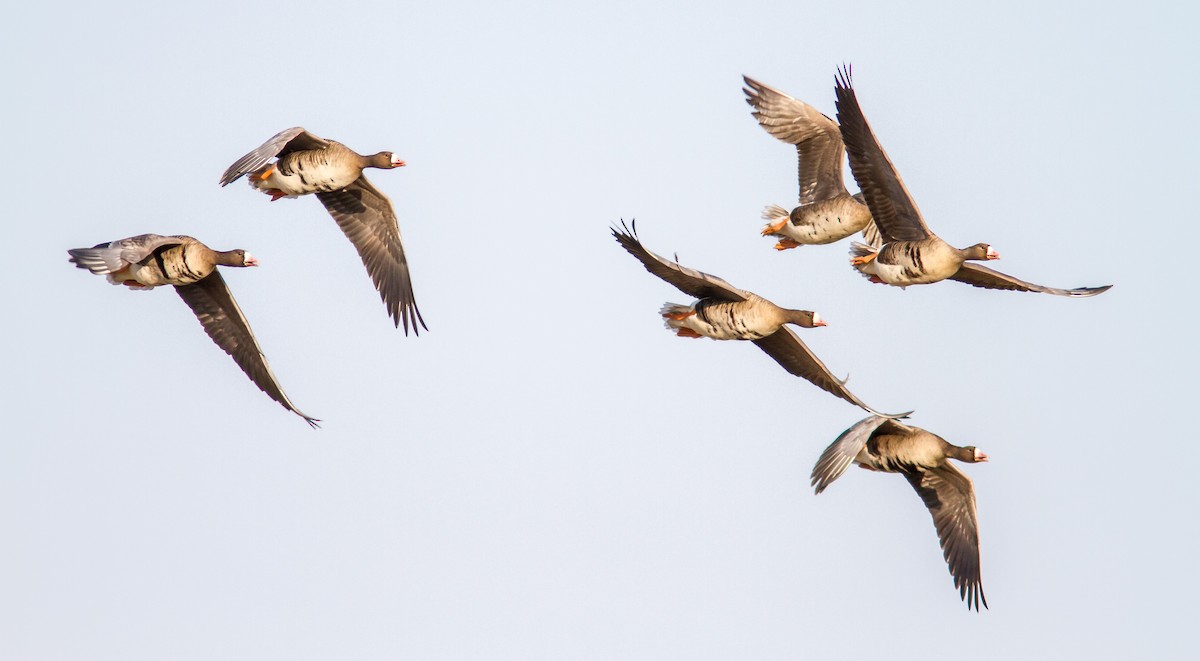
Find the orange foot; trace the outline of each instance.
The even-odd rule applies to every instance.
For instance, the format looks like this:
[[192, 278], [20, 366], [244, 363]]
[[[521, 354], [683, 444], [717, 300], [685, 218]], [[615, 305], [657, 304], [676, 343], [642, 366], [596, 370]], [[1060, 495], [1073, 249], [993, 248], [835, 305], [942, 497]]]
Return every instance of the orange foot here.
[[869, 276], [869, 281], [876, 284], [887, 284], [885, 281], [874, 275]]
[[850, 263], [855, 266], [859, 266], [867, 264], [876, 259], [878, 253], [871, 253], [861, 256], [856, 256], [850, 259]]
[[761, 231], [761, 235], [766, 236], [778, 233], [785, 225], [788, 221], [790, 217], [785, 217], [775, 223], [766, 224]]
[[[696, 314], [694, 310], [684, 313], [668, 313], [661, 315], [665, 318], [674, 320], [681, 321], [687, 318]], [[683, 329], [680, 329], [682, 333]], [[695, 337], [699, 337], [698, 335]]]
[[781, 251], [800, 247], [802, 244], [794, 240], [788, 238], [784, 238], [778, 242], [774, 247], [777, 251]]
[[701, 338], [702, 336], [698, 333], [691, 329], [687, 328], [678, 328], [676, 334], [678, 337], [695, 338]]
[[278, 189], [265, 189], [264, 192], [271, 195], [271, 202], [276, 201], [279, 199], [287, 196], [287, 194], [282, 191]]
[[257, 176], [259, 180], [264, 181], [270, 177], [274, 173], [275, 169], [275, 165], [273, 164], [266, 168], [260, 173]]

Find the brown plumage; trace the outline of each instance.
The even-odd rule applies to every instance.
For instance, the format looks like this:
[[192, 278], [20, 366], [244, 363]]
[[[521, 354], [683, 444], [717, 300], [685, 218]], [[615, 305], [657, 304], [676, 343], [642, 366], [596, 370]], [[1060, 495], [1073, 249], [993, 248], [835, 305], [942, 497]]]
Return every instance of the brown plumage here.
[[218, 266], [240, 267], [257, 266], [257, 260], [244, 250], [214, 251], [192, 237], [145, 234], [83, 249], [69, 249], [70, 262], [95, 274], [106, 275], [110, 282], [133, 289], [148, 290], [158, 286], [171, 285], [200, 321], [205, 331], [218, 346], [232, 357], [245, 374], [268, 396], [315, 427], [319, 421], [297, 409], [282, 390], [252, 332], [248, 323], [218, 270]]
[[852, 171], [865, 199], [880, 235], [875, 245], [853, 244], [851, 265], [874, 282], [903, 287], [952, 279], [985, 288], [1046, 293], [1074, 297], [1093, 296], [1107, 290], [1112, 286], [1060, 289], [1029, 283], [985, 267], [965, 262], [998, 259], [999, 255], [985, 242], [961, 249], [951, 246], [930, 230], [897, 171], [871, 130], [859, 106], [848, 69], [840, 70], [836, 78], [837, 116]]
[[219, 182], [222, 187], [248, 174], [251, 186], [276, 198], [315, 194], [355, 247], [396, 326], [403, 325], [406, 335], [411, 327], [418, 336], [421, 328], [427, 328], [416, 305], [408, 266], [395, 212], [390, 200], [363, 175], [364, 168], [393, 169], [405, 163], [389, 151], [363, 156], [338, 142], [319, 138], [298, 126], [281, 132], [259, 147], [239, 159], [226, 170]]
[[[612, 228], [612, 234], [622, 247], [641, 262], [648, 271], [687, 294], [700, 300], [690, 305], [665, 304], [661, 312], [669, 327], [683, 337], [710, 337], [714, 339], [736, 339], [751, 340], [789, 373], [807, 380], [822, 389], [872, 413], [879, 414], [855, 396], [811, 351], [785, 323], [808, 327], [825, 325], [815, 312], [782, 308], [754, 293], [739, 289], [720, 278], [688, 268], [654, 254], [642, 245], [636, 234], [636, 224], [632, 230], [622, 224], [622, 229]], [[893, 415], [901, 418], [909, 413]]]
[[973, 446], [959, 447], [923, 429], [878, 416], [870, 416], [845, 431], [823, 452], [813, 470], [810, 481], [819, 495], [853, 463], [870, 470], [903, 474], [922, 499], [933, 518], [943, 553], [956, 587], [969, 608], [987, 607], [980, 578], [978, 520], [972, 481], [947, 460], [952, 459], [968, 463], [987, 461], [988, 456]]
[[752, 114], [763, 129], [779, 140], [795, 146], [798, 158], [799, 204], [790, 211], [772, 204], [764, 209], [763, 218], [770, 221], [761, 234], [779, 237], [777, 251], [801, 246], [832, 243], [860, 231], [869, 238], [874, 232], [870, 211], [860, 195], [850, 195], [844, 184], [843, 169], [845, 150], [837, 123], [810, 105], [744, 75], [746, 101], [754, 110]]

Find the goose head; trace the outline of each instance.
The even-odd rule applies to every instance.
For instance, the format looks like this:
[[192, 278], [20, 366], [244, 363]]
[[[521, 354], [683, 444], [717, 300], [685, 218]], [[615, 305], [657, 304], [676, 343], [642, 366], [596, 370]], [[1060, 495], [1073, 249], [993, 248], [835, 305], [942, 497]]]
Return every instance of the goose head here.
[[963, 451], [959, 459], [965, 462], [972, 463], [983, 462], [987, 462], [989, 459], [987, 455], [975, 446], [967, 446], [960, 449]]
[[785, 323], [791, 323], [806, 328], [810, 328], [826, 326], [826, 323], [817, 312], [802, 310], [785, 310]]
[[966, 260], [985, 261], [1000, 259], [999, 253], [988, 244], [984, 243], [978, 243], [960, 251]]
[[392, 152], [388, 151], [382, 151], [366, 158], [366, 166], [381, 169], [391, 169], [406, 166], [405, 162]]
[[241, 249], [235, 250], [216, 252], [217, 258], [216, 263], [223, 266], [244, 267], [257, 267], [259, 264], [257, 259], [250, 253]]

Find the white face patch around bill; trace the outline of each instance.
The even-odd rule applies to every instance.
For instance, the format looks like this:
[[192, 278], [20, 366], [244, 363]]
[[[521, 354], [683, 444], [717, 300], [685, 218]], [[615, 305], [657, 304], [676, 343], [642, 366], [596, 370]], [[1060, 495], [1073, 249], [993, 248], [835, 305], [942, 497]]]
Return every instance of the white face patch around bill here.
[[398, 156], [392, 152], [390, 162], [393, 167], [400, 167], [405, 165], [405, 162]]
[[814, 311], [812, 318], [812, 322], [814, 326], [826, 326], [826, 323], [818, 313]]
[[259, 266], [258, 259], [248, 252], [244, 252], [243, 261], [243, 265], [249, 267]]

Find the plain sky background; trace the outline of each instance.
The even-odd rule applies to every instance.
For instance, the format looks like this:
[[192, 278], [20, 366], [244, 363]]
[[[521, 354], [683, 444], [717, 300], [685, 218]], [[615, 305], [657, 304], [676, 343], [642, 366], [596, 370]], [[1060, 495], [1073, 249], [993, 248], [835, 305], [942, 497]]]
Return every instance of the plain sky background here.
[[[7, 217], [2, 431], [0, 435], [0, 659], [1008, 659], [1195, 658], [1197, 525], [1195, 207], [1200, 87], [1199, 11], [1182, 3], [724, 3], [293, 3], [19, 3], [8, 8], [1, 42]], [[776, 253], [759, 233], [761, 207], [796, 200], [795, 152], [758, 128], [740, 91], [743, 72], [834, 114], [833, 74], [850, 61], [861, 106], [935, 231], [958, 246], [987, 240], [1003, 254], [998, 269], [1052, 287], [1116, 284], [1108, 294], [1081, 300], [975, 289], [953, 282], [902, 291], [869, 284], [846, 265], [848, 242]], [[911, 422], [991, 454], [992, 462], [964, 468], [977, 484], [988, 612], [967, 612], [952, 586], [928, 513], [902, 477], [852, 470], [818, 498], [807, 480], [821, 449], [865, 414], [783, 371], [751, 344], [676, 339], [662, 329], [658, 305], [687, 298], [643, 270], [608, 234], [617, 220], [636, 218], [645, 245], [788, 306], [818, 310], [831, 324], [801, 336], [864, 400], [884, 410], [918, 410]], [[270, 202], [244, 185], [216, 186], [226, 166], [279, 130], [296, 124], [365, 152], [396, 150], [410, 165], [370, 177], [395, 202], [428, 332], [412, 338], [393, 328], [351, 245], [315, 199]], [[65, 250], [146, 232], [191, 234], [217, 249], [248, 248], [263, 266], [224, 274], [289, 396], [325, 426], [316, 432], [261, 394], [212, 342], [173, 291], [128, 292], [69, 265]]]

